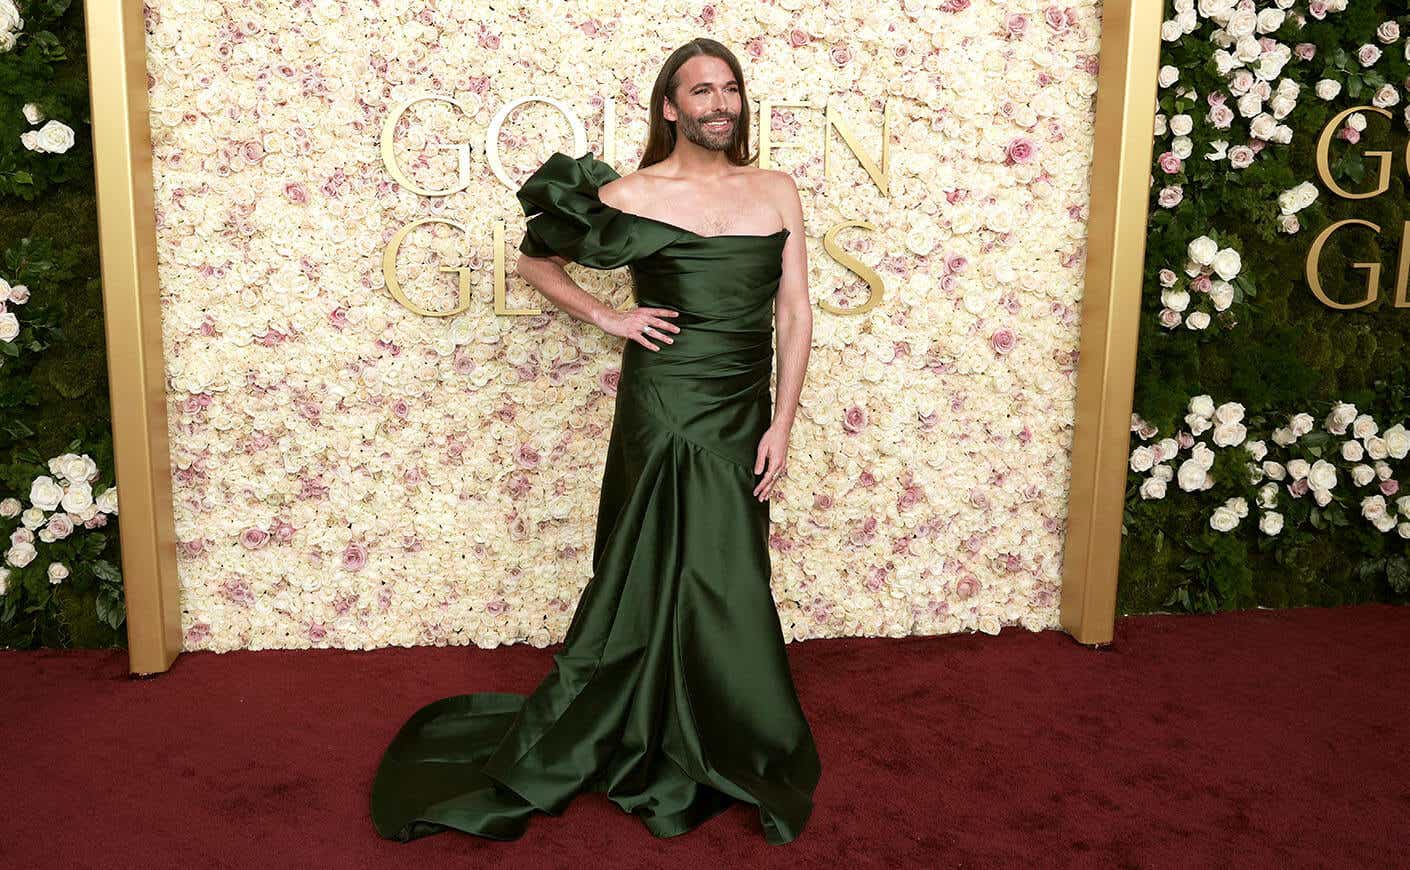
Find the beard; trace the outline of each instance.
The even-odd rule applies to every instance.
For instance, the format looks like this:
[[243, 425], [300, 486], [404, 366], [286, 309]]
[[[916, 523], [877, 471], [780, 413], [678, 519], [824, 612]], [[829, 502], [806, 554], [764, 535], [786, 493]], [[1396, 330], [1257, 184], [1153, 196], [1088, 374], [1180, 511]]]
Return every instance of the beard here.
[[[734, 139], [738, 118], [724, 112], [695, 118], [682, 114], [678, 122], [678, 130], [681, 135], [696, 145], [709, 150], [723, 151], [728, 149]], [[731, 124], [722, 131], [718, 132], [704, 126], [710, 120], [727, 119]]]

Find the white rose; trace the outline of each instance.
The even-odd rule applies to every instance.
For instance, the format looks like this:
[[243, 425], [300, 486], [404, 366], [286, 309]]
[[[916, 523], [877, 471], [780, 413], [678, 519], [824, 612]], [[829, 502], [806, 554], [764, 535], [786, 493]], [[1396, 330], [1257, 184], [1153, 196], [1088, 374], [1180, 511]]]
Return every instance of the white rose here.
[[78, 514], [93, 506], [91, 485], [85, 481], [81, 481], [72, 484], [67, 488], [61, 502], [64, 509], [69, 512]]
[[1226, 447], [1237, 445], [1243, 441], [1247, 433], [1246, 427], [1241, 423], [1223, 423], [1214, 425], [1212, 439], [1217, 446]]
[[1213, 418], [1220, 423], [1233, 423], [1241, 421], [1244, 417], [1245, 413], [1245, 407], [1240, 403], [1231, 401], [1220, 404], [1213, 412]]
[[1336, 98], [1340, 94], [1342, 86], [1339, 82], [1331, 79], [1322, 79], [1315, 84], [1314, 91], [1319, 98], [1325, 101], [1330, 101]]
[[37, 555], [37, 551], [31, 543], [25, 542], [20, 542], [12, 545], [6, 554], [7, 561], [12, 565], [18, 568], [22, 568], [29, 564]]
[[1309, 492], [1317, 505], [1324, 507], [1332, 501], [1332, 496], [1330, 490], [1320, 489], [1309, 489]]
[[1211, 322], [1211, 318], [1208, 312], [1200, 311], [1196, 311], [1186, 315], [1185, 324], [1190, 330], [1202, 330], [1207, 328]]
[[1336, 486], [1338, 479], [1336, 465], [1319, 458], [1310, 468], [1307, 473], [1308, 486], [1315, 489], [1330, 490]]
[[75, 141], [75, 135], [73, 129], [56, 120], [49, 120], [37, 132], [36, 140], [39, 150], [51, 153], [64, 153], [72, 147]]
[[1264, 459], [1267, 453], [1267, 447], [1264, 441], [1260, 439], [1258, 440], [1250, 440], [1246, 442], [1245, 447], [1255, 461], [1260, 461]]
[[1364, 463], [1358, 463], [1351, 468], [1351, 476], [1354, 484], [1359, 487], [1367, 485], [1376, 479], [1376, 472], [1373, 467]]
[[9, 342], [13, 342], [18, 337], [20, 329], [19, 321], [16, 315], [11, 312], [0, 312], [0, 341]]
[[1202, 236], [1188, 243], [1188, 252], [1190, 259], [1202, 266], [1210, 265], [1219, 251], [1218, 243], [1208, 236]]
[[18, 499], [11, 497], [0, 500], [0, 517], [12, 518], [18, 515], [22, 509], [22, 504]]
[[1388, 454], [1387, 446], [1385, 439], [1379, 436], [1373, 436], [1365, 440], [1366, 452], [1367, 456], [1374, 460], [1381, 460], [1386, 458]]
[[1410, 450], [1410, 433], [1402, 424], [1398, 423], [1386, 430], [1382, 435], [1389, 456], [1395, 459], [1403, 459]]
[[118, 513], [118, 507], [117, 486], [109, 486], [96, 498], [95, 503], [96, 507], [102, 512], [115, 515]]
[[1352, 434], [1357, 438], [1366, 439], [1380, 431], [1378, 425], [1370, 414], [1358, 414], [1351, 426]]
[[1210, 526], [1217, 531], [1223, 532], [1227, 532], [1237, 527], [1240, 518], [1231, 510], [1225, 506], [1220, 506], [1213, 511], [1209, 522]]
[[29, 497], [31, 504], [40, 509], [47, 511], [51, 511], [56, 509], [64, 495], [64, 489], [53, 479], [45, 474], [36, 478], [32, 483]]
[[1172, 116], [1169, 120], [1169, 128], [1171, 132], [1178, 136], [1189, 136], [1193, 129], [1193, 119], [1188, 113], [1182, 113]]
[[1217, 311], [1225, 311], [1231, 306], [1234, 295], [1234, 288], [1225, 280], [1212, 281], [1209, 296], [1211, 303]]
[[69, 570], [63, 563], [57, 562], [51, 562], [46, 571], [49, 581], [53, 584], [57, 584], [69, 576]]
[[1207, 471], [1214, 464], [1215, 452], [1206, 444], [1201, 442], [1195, 444], [1191, 449], [1191, 458], [1200, 463]]
[[1179, 78], [1180, 73], [1178, 68], [1171, 65], [1163, 65], [1158, 73], [1158, 79], [1159, 87], [1167, 88], [1174, 84]]
[[1167, 485], [1165, 480], [1155, 477], [1148, 477], [1143, 480], [1138, 493], [1145, 500], [1157, 500], [1165, 497]]
[[1132, 471], [1140, 473], [1150, 469], [1154, 463], [1154, 454], [1150, 447], [1142, 445], [1133, 450], [1130, 455], [1129, 466]]
[[1208, 485], [1212, 485], [1204, 465], [1192, 458], [1181, 463], [1177, 471], [1176, 480], [1181, 490], [1188, 492], [1194, 492], [1208, 488]]
[[1288, 474], [1286, 467], [1282, 464], [1278, 462], [1269, 460], [1262, 463], [1262, 467], [1264, 474], [1272, 480], [1283, 480]]
[[1348, 427], [1357, 415], [1357, 409], [1353, 404], [1338, 402], [1329, 413], [1323, 424], [1325, 429], [1333, 434], [1341, 435], [1346, 433]]
[[45, 118], [35, 102], [25, 103], [22, 109], [22, 113], [28, 123], [32, 125], [37, 124]]
[[1215, 406], [1211, 396], [1207, 394], [1202, 394], [1192, 397], [1189, 401], [1187, 410], [1192, 414], [1207, 419], [1212, 417], [1215, 410]]
[[1231, 248], [1224, 248], [1217, 253], [1211, 265], [1215, 273], [1225, 280], [1231, 280], [1239, 274], [1241, 267], [1241, 258], [1239, 253]]
[[1184, 290], [1169, 289], [1162, 292], [1161, 297], [1162, 303], [1168, 308], [1177, 312], [1184, 312], [1190, 303], [1190, 294]]
[[1361, 502], [1361, 512], [1363, 517], [1367, 519], [1375, 519], [1387, 513], [1387, 505], [1384, 497], [1379, 494], [1364, 497]]
[[1299, 458], [1295, 458], [1286, 463], [1286, 468], [1289, 475], [1295, 480], [1300, 480], [1306, 477], [1310, 469], [1310, 465], [1305, 459]]
[[1360, 442], [1355, 440], [1343, 441], [1340, 451], [1342, 458], [1350, 462], [1359, 462], [1364, 456], [1365, 450]]
[[1261, 516], [1259, 526], [1260, 530], [1267, 535], [1271, 536], [1276, 535], [1282, 530], [1284, 521], [1282, 514], [1276, 511], [1266, 511]]
[[1302, 412], [1293, 416], [1290, 421], [1289, 427], [1294, 436], [1298, 437], [1311, 431], [1315, 422], [1309, 413]]

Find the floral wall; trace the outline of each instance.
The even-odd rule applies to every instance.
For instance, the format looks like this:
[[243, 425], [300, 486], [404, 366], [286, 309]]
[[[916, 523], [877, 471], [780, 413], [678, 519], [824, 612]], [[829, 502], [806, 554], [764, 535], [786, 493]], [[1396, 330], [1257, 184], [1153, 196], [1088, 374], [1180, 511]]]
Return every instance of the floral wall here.
[[[1118, 609], [1126, 612], [1410, 601], [1410, 493], [1400, 492], [1410, 450], [1410, 310], [1395, 303], [1397, 279], [1410, 254], [1401, 244], [1406, 208], [1410, 16], [1404, 4], [1369, 0], [1176, 0], [1165, 5], [1149, 233]], [[1331, 306], [1318, 299], [1307, 273], [1317, 237], [1330, 230], [1313, 270]], [[1318, 169], [1319, 142], [1327, 136], [1325, 173]], [[1384, 185], [1377, 151], [1388, 151]], [[1362, 263], [1378, 263], [1378, 278]]]
[[[1098, 3], [772, 2], [721, 6], [672, 0], [640, 14], [609, 3], [511, 2], [493, 4], [152, 2], [147, 5], [151, 116], [185, 646], [189, 649], [547, 642], [561, 639], [589, 570], [594, 516], [620, 354], [620, 341], [559, 313], [510, 272], [508, 304], [545, 308], [538, 316], [497, 316], [492, 301], [495, 222], [504, 222], [510, 263], [524, 224], [513, 190], [552, 151], [571, 149], [571, 127], [546, 103], [528, 103], [510, 114], [497, 139], [510, 185], [490, 171], [483, 137], [501, 106], [532, 93], [560, 99], [583, 121], [591, 150], [602, 154], [604, 99], [616, 101], [619, 171], [633, 168], [644, 139], [647, 95], [670, 48], [705, 33], [734, 48], [745, 66], [750, 98], [831, 101], [878, 159], [883, 106], [891, 104], [889, 197], [833, 135], [830, 178], [822, 178], [822, 112], [782, 106], [770, 121], [775, 140], [811, 143], [776, 153], [804, 197], [813, 299], [858, 306], [870, 289], [821, 249], [820, 234], [839, 221], [867, 219], [876, 230], [844, 230], [838, 241], [884, 280], [883, 302], [858, 317], [815, 311], [814, 348], [790, 452], [790, 473], [772, 500], [774, 593], [787, 638], [1056, 628], [1101, 10]], [[409, 297], [430, 309], [454, 305], [454, 267], [469, 268], [475, 302], [456, 317], [421, 317], [395, 301], [382, 279], [382, 251], [405, 224], [434, 215], [461, 222], [467, 233], [436, 224], [406, 238], [396, 272]], [[455, 144], [471, 143], [470, 186], [450, 196], [421, 196], [395, 180], [379, 154], [380, 129], [394, 105], [420, 93], [453, 96], [464, 110], [435, 100], [417, 103], [396, 126], [395, 159], [415, 183], [440, 188], [456, 179]], [[588, 290], [627, 305], [628, 275], [569, 266]]]

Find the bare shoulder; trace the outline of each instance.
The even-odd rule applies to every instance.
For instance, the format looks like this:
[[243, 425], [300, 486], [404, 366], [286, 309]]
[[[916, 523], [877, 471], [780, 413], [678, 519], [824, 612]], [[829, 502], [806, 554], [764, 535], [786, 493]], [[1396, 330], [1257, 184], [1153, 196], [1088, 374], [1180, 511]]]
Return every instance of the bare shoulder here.
[[651, 182], [639, 171], [633, 171], [601, 186], [598, 190], [598, 198], [605, 204], [621, 211], [636, 211], [636, 206], [648, 199], [647, 185]]
[[790, 173], [784, 170], [758, 169], [759, 176], [763, 183], [762, 187], [768, 191], [768, 196], [771, 202], [785, 219], [794, 215], [801, 215], [801, 201], [795, 180]]

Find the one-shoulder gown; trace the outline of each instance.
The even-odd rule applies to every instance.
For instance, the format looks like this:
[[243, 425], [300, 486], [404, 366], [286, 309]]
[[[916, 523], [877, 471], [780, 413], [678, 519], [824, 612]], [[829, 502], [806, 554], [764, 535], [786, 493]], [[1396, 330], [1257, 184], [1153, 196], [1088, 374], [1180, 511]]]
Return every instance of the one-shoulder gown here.
[[530, 694], [480, 692], [443, 698], [418, 709], [395, 734], [377, 769], [371, 792], [371, 817], [380, 836], [405, 841], [451, 829], [500, 840], [520, 838], [534, 812], [559, 815], [578, 792], [599, 791], [660, 838], [683, 834], [738, 801], [757, 806], [766, 843], [785, 844], [798, 836], [809, 817], [821, 764], [791, 676], [770, 584], [769, 503], [754, 497], [756, 448], [771, 419], [773, 309], [787, 228], [774, 234], [704, 236], [668, 223], [615, 209], [598, 199], [596, 190], [619, 175], [589, 152], [577, 159], [555, 151], [516, 192], [528, 220], [520, 251], [532, 256], [558, 255], [596, 269], [630, 268], [639, 305], [676, 309], [679, 332], [657, 352], [626, 340], [596, 521], [591, 574], [550, 672]]

